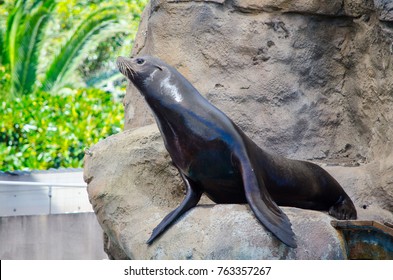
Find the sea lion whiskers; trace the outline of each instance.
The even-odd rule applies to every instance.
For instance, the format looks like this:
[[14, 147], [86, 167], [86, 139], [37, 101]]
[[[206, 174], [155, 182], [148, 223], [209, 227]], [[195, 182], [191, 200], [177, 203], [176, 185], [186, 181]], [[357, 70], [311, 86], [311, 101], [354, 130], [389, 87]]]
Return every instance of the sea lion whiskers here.
[[128, 72], [131, 76], [133, 80], [135, 77], [136, 71], [132, 66], [132, 65], [128, 63], [124, 63], [123, 66], [126, 69], [124, 70], [128, 70]]
[[[127, 61], [122, 57], [119, 57], [116, 63], [118, 67], [120, 72], [127, 77], [134, 79], [137, 72], [135, 68], [132, 65], [132, 64]], [[130, 76], [132, 77], [129, 77]]]
[[120, 72], [126, 76], [127, 76], [127, 73], [126, 68], [123, 62], [124, 61], [118, 61], [117, 65], [119, 69]]

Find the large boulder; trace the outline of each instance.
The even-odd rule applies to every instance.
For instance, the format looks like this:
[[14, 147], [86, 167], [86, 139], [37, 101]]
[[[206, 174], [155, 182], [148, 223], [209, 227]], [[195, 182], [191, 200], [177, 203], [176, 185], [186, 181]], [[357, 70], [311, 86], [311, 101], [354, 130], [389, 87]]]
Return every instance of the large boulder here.
[[[393, 40], [393, 7], [389, 0], [286, 0], [281, 1], [263, 0], [152, 0], [145, 9], [131, 55], [149, 54], [159, 57], [175, 67], [212, 103], [224, 112], [264, 149], [291, 158], [310, 160], [322, 165], [340, 182], [354, 201], [361, 219], [392, 220], [393, 204], [393, 82]], [[122, 252], [113, 254], [114, 258], [341, 258], [345, 255], [340, 249], [337, 232], [329, 226], [330, 217], [324, 213], [288, 208], [283, 208], [292, 221], [299, 245], [298, 249], [292, 250], [279, 243], [257, 223], [246, 205], [224, 205], [198, 207], [189, 212], [152, 246], [144, 244], [151, 231], [167, 212], [176, 207], [183, 197], [183, 185], [164, 148], [158, 132], [152, 126], [154, 119], [143, 98], [133, 86], [129, 85], [124, 101], [125, 109], [125, 132], [105, 140], [92, 148], [93, 156], [86, 155], [85, 177], [89, 184], [89, 195], [99, 220], [108, 238], [107, 248], [117, 248]], [[321, 228], [313, 240], [308, 237]], [[183, 245], [175, 249], [170, 245], [179, 243]], [[238, 227], [238, 223], [247, 224], [247, 233], [244, 226]], [[179, 239], [179, 236], [194, 236], [187, 239]], [[332, 246], [330, 251], [320, 243]]]
[[[111, 258], [150, 259], [345, 259], [346, 253], [342, 235], [330, 225], [331, 218], [327, 213], [287, 207], [282, 208], [291, 221], [298, 245], [298, 249], [291, 249], [279, 241], [257, 221], [248, 205], [216, 205], [204, 196], [197, 207], [190, 210], [149, 247], [146, 242], [155, 226], [172, 210], [179, 205], [184, 196], [183, 184], [177, 171], [170, 163], [170, 159], [164, 147], [159, 131], [154, 124], [134, 130], [129, 130], [106, 139], [91, 148], [85, 158], [85, 168], [84, 177], [88, 184], [89, 197], [99, 221], [106, 235], [106, 251]], [[357, 191], [369, 188], [368, 173], [353, 167], [324, 167], [335, 176], [356, 201], [360, 219], [373, 220], [384, 222], [393, 222], [393, 215], [370, 201], [371, 196], [364, 197], [364, 191]]]

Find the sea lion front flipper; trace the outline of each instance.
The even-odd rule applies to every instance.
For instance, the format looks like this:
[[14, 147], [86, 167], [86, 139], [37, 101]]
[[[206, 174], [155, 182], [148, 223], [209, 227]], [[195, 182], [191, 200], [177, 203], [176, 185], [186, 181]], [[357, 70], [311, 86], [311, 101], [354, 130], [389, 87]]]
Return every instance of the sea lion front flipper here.
[[181, 176], [186, 186], [186, 196], [180, 205], [174, 210], [169, 213], [159, 224], [153, 231], [151, 236], [146, 243], [149, 245], [173, 223], [177, 219], [183, 214], [190, 209], [197, 205], [203, 192], [195, 188], [185, 175], [179, 170]]
[[286, 215], [277, 205], [272, 199], [266, 188], [265, 184], [262, 177], [257, 175], [256, 172], [258, 172], [257, 166], [252, 163], [247, 155], [238, 156], [238, 160], [241, 173], [247, 201], [258, 220], [281, 241], [290, 247], [295, 248], [297, 247], [294, 234], [291, 228], [291, 223]]

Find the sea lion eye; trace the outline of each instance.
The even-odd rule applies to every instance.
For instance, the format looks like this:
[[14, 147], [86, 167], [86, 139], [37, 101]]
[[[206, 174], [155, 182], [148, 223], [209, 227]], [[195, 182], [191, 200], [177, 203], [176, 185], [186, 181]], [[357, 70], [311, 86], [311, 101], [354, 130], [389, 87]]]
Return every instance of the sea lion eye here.
[[136, 61], [137, 64], [140, 65], [144, 64], [145, 60], [141, 58], [138, 58]]

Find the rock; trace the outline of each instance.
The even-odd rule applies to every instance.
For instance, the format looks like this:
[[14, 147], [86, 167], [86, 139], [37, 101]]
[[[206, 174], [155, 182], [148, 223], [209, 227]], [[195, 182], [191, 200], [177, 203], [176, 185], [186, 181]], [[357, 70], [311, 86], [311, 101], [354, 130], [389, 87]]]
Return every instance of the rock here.
[[[150, 246], [145, 244], [153, 229], [163, 217], [176, 207], [184, 197], [183, 185], [176, 169], [171, 164], [156, 125], [151, 125], [131, 131], [127, 131], [107, 138], [90, 148], [90, 155], [86, 155], [84, 177], [88, 184], [89, 197], [99, 221], [107, 237], [105, 250], [111, 258], [120, 259], [128, 258], [133, 259], [344, 259], [346, 255], [342, 240], [341, 234], [330, 225], [331, 217], [325, 213], [286, 207], [281, 207], [291, 220], [298, 245], [298, 249], [290, 249], [279, 241], [258, 222], [247, 205], [216, 205], [204, 197], [198, 206], [187, 212], [161, 237]], [[372, 199], [365, 202], [357, 193], [358, 188], [367, 188], [368, 182], [363, 180], [369, 176], [357, 167], [333, 167], [328, 169], [347, 189], [356, 202], [360, 218], [392, 222], [393, 215], [382, 209]], [[360, 179], [358, 173], [365, 174]], [[366, 209], [361, 208], [367, 203]]]
[[383, 21], [393, 21], [393, 2], [389, 0], [374, 0], [375, 5], [377, 9], [379, 12], [379, 19]]
[[[354, 201], [361, 219], [391, 220], [393, 209], [393, 110], [393, 47], [392, 1], [376, 0], [288, 0], [276, 1], [236, 0], [230, 1], [152, 0], [144, 11], [134, 46], [133, 55], [146, 54], [157, 56], [175, 67], [212, 103], [224, 112], [260, 146], [267, 150], [290, 158], [310, 160], [323, 165], [343, 186]], [[89, 195], [100, 222], [108, 238], [107, 246], [123, 252], [112, 252], [114, 258], [251, 258], [341, 258], [344, 254], [338, 246], [338, 234], [330, 229], [328, 215], [321, 213], [289, 208], [284, 209], [293, 222], [295, 232], [298, 236], [299, 248], [293, 251], [280, 244], [258, 224], [246, 205], [199, 206], [188, 213], [156, 243], [149, 247], [144, 244], [151, 231], [168, 211], [176, 207], [183, 197], [183, 185], [163, 146], [158, 133], [152, 126], [154, 119], [143, 98], [133, 86], [129, 85], [124, 101], [125, 109], [125, 132], [109, 138], [93, 147], [93, 156], [86, 156], [86, 179], [89, 183]], [[324, 228], [322, 240], [302, 239], [307, 233], [301, 223], [310, 219], [310, 228]], [[238, 220], [250, 227], [248, 233], [234, 224]], [[320, 250], [313, 245], [322, 243], [333, 246], [330, 251], [325, 246]], [[232, 236], [216, 245], [228, 229]], [[186, 240], [178, 238], [193, 234], [196, 227], [199, 233]], [[172, 247], [181, 241], [185, 243], [176, 252]], [[224, 211], [229, 217], [222, 218]]]
[[342, 0], [278, 0], [234, 0], [233, 3], [234, 7], [244, 12], [251, 12], [258, 11], [273, 12], [277, 11], [284, 12], [293, 12], [313, 14], [328, 15], [338, 15], [340, 12], [343, 4]]
[[[393, 128], [390, 124], [393, 120], [393, 100], [392, 37], [393, 28], [377, 18], [380, 12], [370, 0], [334, 1], [307, 0], [299, 1], [269, 1], [239, 0], [220, 3], [189, 1], [152, 1], [145, 9], [133, 51], [133, 55], [148, 53], [159, 57], [173, 65], [192, 82], [194, 86], [214, 104], [228, 115], [253, 139], [260, 145], [282, 155], [302, 159], [317, 159], [333, 163], [357, 164], [371, 161], [392, 153]], [[133, 86], [129, 86], [125, 100], [125, 129], [131, 129], [153, 123], [154, 119], [144, 100]], [[256, 8], [257, 5], [275, 7], [271, 12], [266, 8]], [[318, 11], [325, 11], [322, 16]]]

